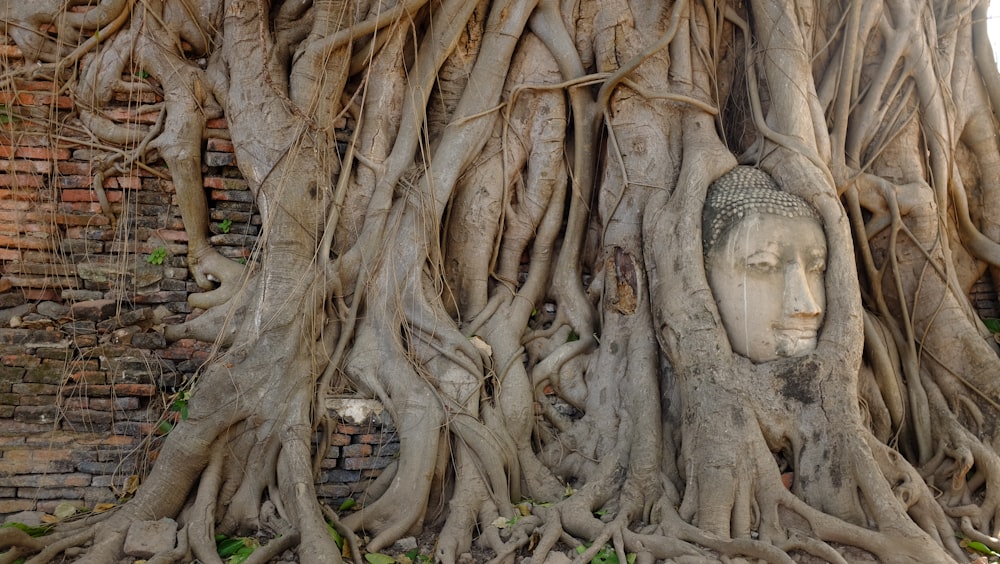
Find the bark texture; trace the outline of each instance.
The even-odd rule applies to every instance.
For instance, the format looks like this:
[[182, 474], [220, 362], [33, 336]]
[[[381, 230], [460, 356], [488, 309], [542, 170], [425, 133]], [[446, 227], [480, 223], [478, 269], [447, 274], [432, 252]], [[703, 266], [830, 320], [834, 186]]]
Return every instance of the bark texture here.
[[[502, 563], [530, 551], [538, 563], [559, 546], [582, 547], [581, 562], [610, 546], [621, 562], [695, 562], [729, 559], [921, 562], [967, 561], [970, 541], [1000, 552], [1000, 381], [997, 343], [972, 311], [967, 291], [987, 271], [1000, 275], [1000, 153], [996, 117], [1000, 82], [985, 33], [986, 2], [930, 0], [755, 1], [501, 0], [104, 0], [90, 10], [70, 9], [81, 2], [11, 0], [0, 5], [7, 32], [31, 61], [3, 72], [0, 88], [34, 76], [52, 77], [75, 94], [78, 121], [117, 159], [162, 160], [169, 169], [190, 241], [189, 265], [203, 292], [190, 300], [207, 313], [167, 336], [218, 339], [228, 347], [193, 384], [188, 418], [177, 426], [134, 499], [84, 528], [59, 531], [42, 542], [0, 536], [10, 559], [27, 552], [42, 563], [83, 545], [83, 562], [115, 562], [130, 522], [179, 516], [186, 548], [152, 560], [218, 562], [213, 536], [269, 529], [277, 538], [247, 560], [260, 563], [294, 545], [301, 563], [341, 561], [327, 521], [374, 553], [427, 526], [440, 531], [434, 559], [450, 564], [478, 541]], [[740, 163], [759, 167], [819, 212], [828, 246], [825, 319], [815, 352], [758, 364], [732, 352], [705, 274], [701, 234], [702, 207], [709, 184]], [[316, 503], [310, 439], [326, 429], [324, 398], [342, 388], [384, 401], [401, 436], [399, 457], [374, 486], [361, 509], [342, 516]], [[200, 164], [207, 119], [225, 115], [238, 162], [265, 222], [256, 268], [245, 268], [211, 249]], [[157, 126], [124, 128], [101, 113], [132, 67], [144, 68], [163, 88]]]

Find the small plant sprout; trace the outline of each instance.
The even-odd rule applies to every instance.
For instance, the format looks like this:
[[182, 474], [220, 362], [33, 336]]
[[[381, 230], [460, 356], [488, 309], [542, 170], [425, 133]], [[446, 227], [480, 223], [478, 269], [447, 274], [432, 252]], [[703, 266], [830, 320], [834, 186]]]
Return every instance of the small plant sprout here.
[[165, 247], [159, 247], [149, 254], [146, 259], [147, 262], [154, 265], [162, 265], [167, 255], [167, 251]]
[[222, 233], [227, 234], [230, 232], [232, 224], [232, 219], [226, 218], [219, 223], [218, 226], [219, 229]]

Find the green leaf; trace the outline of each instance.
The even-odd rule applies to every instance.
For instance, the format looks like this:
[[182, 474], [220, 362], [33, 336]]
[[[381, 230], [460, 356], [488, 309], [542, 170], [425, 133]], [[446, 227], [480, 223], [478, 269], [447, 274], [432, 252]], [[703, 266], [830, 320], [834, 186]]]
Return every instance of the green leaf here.
[[339, 507], [339, 511], [343, 512], [351, 509], [356, 506], [357, 502], [352, 498], [348, 498], [343, 501]]
[[984, 318], [982, 321], [986, 327], [991, 333], [995, 334], [1000, 333], [1000, 319], [994, 318]]
[[228, 564], [241, 564], [247, 560], [257, 547], [256, 542], [251, 545], [246, 545], [236, 551], [237, 552], [228, 559]]
[[344, 539], [329, 522], [328, 524], [327, 522], [328, 532], [335, 542], [337, 544], [338, 548], [343, 549], [344, 543]]
[[412, 562], [412, 563], [417, 564], [430, 564], [434, 560], [429, 556], [424, 554], [420, 554], [419, 549], [415, 548], [402, 554]]
[[379, 553], [366, 553], [365, 556], [365, 560], [370, 564], [395, 564], [395, 559], [394, 557]]
[[574, 342], [579, 340], [580, 338], [578, 334], [573, 330], [571, 330], [567, 337], [566, 342]]
[[993, 550], [983, 543], [976, 541], [967, 539], [963, 539], [960, 543], [963, 547], [988, 556], [1000, 556], [1000, 554]]
[[170, 405], [170, 410], [174, 412], [179, 412], [180, 416], [182, 420], [188, 420], [188, 408], [187, 401], [183, 399], [177, 399]]
[[148, 255], [146, 259], [148, 263], [156, 265], [162, 265], [167, 255], [167, 250], [163, 247], [159, 247]]
[[134, 77], [135, 76], [141, 79], [145, 79], [149, 77], [150, 75], [147, 71], [141, 70], [138, 71], [134, 73]]
[[[256, 541], [253, 539], [242, 537], [228, 538], [222, 535], [216, 535], [217, 551], [220, 557], [225, 558], [235, 556], [242, 550], [246, 548], [251, 548], [251, 553], [253, 548], [256, 548]], [[223, 540], [219, 541], [219, 536], [223, 536]]]
[[0, 525], [0, 528], [16, 528], [35, 538], [43, 536], [49, 533], [52, 529], [53, 525], [30, 526], [19, 522], [12, 522]]
[[164, 420], [159, 423], [158, 427], [158, 431], [164, 435], [169, 433], [173, 429], [173, 425], [171, 422]]
[[[620, 564], [616, 551], [610, 544], [605, 544], [590, 561], [591, 564]], [[585, 544], [577, 546], [576, 549], [579, 554], [583, 554], [590, 547], [589, 543], [585, 543]], [[632, 564], [635, 559], [634, 553], [626, 556], [628, 564]]]
[[229, 234], [232, 224], [232, 219], [227, 218], [219, 223], [219, 228], [222, 233]]

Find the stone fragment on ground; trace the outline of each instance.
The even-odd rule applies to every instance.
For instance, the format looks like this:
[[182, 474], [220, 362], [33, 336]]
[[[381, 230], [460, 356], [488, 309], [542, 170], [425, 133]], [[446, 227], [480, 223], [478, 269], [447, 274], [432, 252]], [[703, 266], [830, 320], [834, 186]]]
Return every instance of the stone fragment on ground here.
[[132, 524], [129, 529], [124, 545], [124, 551], [126, 555], [143, 559], [147, 559], [160, 552], [170, 550], [175, 547], [177, 530], [177, 523], [172, 519], [164, 518], [157, 521], [139, 521]]
[[28, 526], [35, 527], [42, 525], [42, 517], [46, 514], [41, 511], [23, 511], [9, 515], [4, 521], [5, 524], [10, 523], [20, 523]]
[[405, 537], [398, 540], [393, 544], [391, 550], [395, 552], [396, 551], [404, 553], [418, 548], [417, 539], [412, 536]]

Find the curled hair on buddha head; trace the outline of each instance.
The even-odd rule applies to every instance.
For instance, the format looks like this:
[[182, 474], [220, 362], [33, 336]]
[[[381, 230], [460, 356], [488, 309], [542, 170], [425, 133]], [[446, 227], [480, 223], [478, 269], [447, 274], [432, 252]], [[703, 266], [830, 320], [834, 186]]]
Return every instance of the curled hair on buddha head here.
[[802, 198], [782, 191], [768, 173], [750, 166], [738, 166], [713, 182], [709, 187], [704, 206], [702, 221], [703, 251], [707, 256], [716, 243], [724, 239], [725, 235], [745, 218], [755, 214], [768, 214], [793, 218], [798, 217], [807, 217], [820, 221], [818, 214]]

